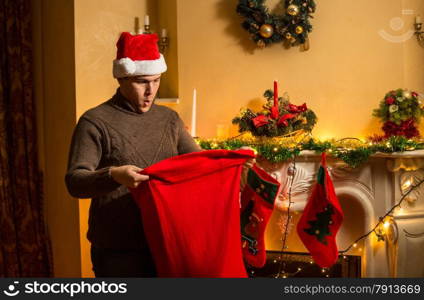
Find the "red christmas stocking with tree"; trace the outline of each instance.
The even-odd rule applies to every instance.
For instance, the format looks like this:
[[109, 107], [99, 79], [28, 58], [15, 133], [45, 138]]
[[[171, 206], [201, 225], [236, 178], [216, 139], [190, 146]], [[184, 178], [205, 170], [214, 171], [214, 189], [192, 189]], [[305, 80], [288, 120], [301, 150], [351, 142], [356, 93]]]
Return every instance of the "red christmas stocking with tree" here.
[[247, 183], [241, 195], [241, 226], [242, 240], [243, 258], [248, 265], [259, 268], [264, 266], [266, 259], [266, 253], [264, 237], [265, 230], [273, 210], [275, 200], [278, 194], [280, 183], [263, 170], [255, 165], [249, 170], [247, 178]]
[[309, 251], [314, 261], [322, 268], [331, 267], [337, 261], [338, 255], [338, 250], [336, 242], [336, 235], [341, 225], [343, 218], [343, 212], [336, 195], [332, 181], [328, 173], [326, 165], [326, 156], [323, 152], [322, 157], [321, 165], [318, 172], [317, 181], [310, 197], [297, 226], [297, 231], [300, 238], [305, 246]]

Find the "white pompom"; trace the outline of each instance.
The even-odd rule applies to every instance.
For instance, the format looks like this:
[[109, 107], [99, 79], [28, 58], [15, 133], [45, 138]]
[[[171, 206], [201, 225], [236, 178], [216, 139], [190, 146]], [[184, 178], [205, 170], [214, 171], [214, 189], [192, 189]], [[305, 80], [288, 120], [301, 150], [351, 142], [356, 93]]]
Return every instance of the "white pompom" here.
[[136, 70], [136, 65], [133, 60], [132, 60], [129, 58], [122, 58], [117, 61], [116, 68], [117, 73], [120, 74], [124, 76], [129, 76], [134, 74]]

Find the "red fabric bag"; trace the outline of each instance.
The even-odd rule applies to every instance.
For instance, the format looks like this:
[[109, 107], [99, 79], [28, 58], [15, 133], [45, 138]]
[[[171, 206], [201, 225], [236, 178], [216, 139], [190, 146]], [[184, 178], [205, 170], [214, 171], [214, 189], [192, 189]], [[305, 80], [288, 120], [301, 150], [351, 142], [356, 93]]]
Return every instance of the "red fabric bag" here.
[[248, 277], [243, 263], [240, 230], [240, 219], [239, 188], [242, 166], [247, 159], [255, 157], [253, 151], [247, 150], [230, 151], [226, 150], [210, 150], [182, 155], [170, 158], [144, 169], [141, 174], [149, 175], [150, 179], [140, 184], [138, 188], [131, 191], [135, 200], [140, 208], [145, 233], [156, 267], [158, 277]]

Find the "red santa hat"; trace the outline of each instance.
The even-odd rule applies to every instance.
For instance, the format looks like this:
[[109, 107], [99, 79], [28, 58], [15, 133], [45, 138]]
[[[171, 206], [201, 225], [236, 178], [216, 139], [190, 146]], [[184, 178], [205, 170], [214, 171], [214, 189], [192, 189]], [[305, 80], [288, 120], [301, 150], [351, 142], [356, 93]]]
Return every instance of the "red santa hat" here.
[[154, 75], [163, 73], [168, 69], [163, 55], [159, 53], [158, 44], [159, 37], [155, 34], [148, 34], [132, 35], [127, 32], [123, 32], [120, 37], [117, 43], [117, 56], [113, 63], [113, 77], [118, 78], [146, 75]]

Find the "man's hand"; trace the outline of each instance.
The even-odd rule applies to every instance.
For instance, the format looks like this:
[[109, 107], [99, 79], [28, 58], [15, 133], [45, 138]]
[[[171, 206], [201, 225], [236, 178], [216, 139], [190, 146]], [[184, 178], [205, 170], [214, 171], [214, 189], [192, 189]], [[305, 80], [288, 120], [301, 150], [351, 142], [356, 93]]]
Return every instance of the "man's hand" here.
[[[243, 168], [248, 170], [248, 169], [252, 168], [255, 163], [256, 163], [256, 159], [254, 158], [250, 158], [252, 159], [249, 159], [244, 163]], [[253, 149], [247, 146], [244, 146], [238, 149], [239, 150], [253, 150]]]
[[149, 176], [140, 174], [138, 173], [144, 169], [142, 169], [132, 165], [123, 165], [125, 166], [115, 167], [111, 167], [110, 170], [111, 177], [117, 182], [129, 188], [135, 188], [143, 181], [149, 180]]
[[[253, 167], [256, 162], [256, 158], [247, 159], [243, 166], [240, 183], [240, 189], [243, 190], [247, 182], [247, 176], [249, 169]], [[242, 146], [244, 147], [239, 148], [239, 150], [254, 150], [251, 148], [246, 146]]]

